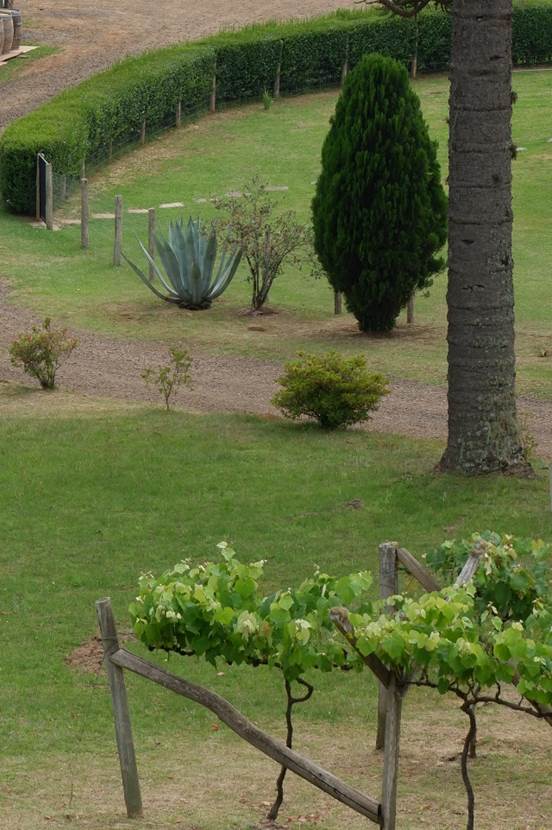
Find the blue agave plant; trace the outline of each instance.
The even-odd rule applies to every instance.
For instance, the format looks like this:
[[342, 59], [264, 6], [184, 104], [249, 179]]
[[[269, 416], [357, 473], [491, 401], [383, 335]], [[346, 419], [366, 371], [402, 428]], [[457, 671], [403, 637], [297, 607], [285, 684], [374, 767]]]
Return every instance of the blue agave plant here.
[[185, 228], [183, 219], [170, 223], [167, 240], [157, 233], [155, 237], [156, 245], [163, 271], [140, 241], [140, 246], [159, 281], [161, 288], [145, 273], [123, 254], [126, 261], [142, 281], [155, 295], [168, 302], [190, 309], [206, 309], [227, 288], [234, 276], [241, 260], [242, 253], [240, 248], [224, 245], [219, 263], [215, 274], [215, 265], [217, 254], [217, 237], [214, 228], [207, 230], [200, 221], [190, 218]]

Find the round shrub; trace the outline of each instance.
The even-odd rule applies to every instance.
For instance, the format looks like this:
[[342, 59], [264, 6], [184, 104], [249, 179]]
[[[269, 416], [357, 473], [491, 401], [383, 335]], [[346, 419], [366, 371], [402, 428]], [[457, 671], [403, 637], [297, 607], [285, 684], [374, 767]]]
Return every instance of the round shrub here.
[[347, 358], [335, 352], [330, 352], [322, 355], [299, 353], [299, 359], [286, 364], [284, 373], [277, 381], [283, 387], [272, 399], [273, 404], [282, 410], [285, 416], [295, 420], [304, 415], [316, 419], [323, 428], [332, 429], [368, 420], [371, 412], [376, 409], [382, 396], [388, 393], [387, 379], [383, 375], [370, 373], [367, 369], [365, 358], [359, 355]]
[[313, 217], [316, 251], [334, 289], [345, 294], [347, 306], [355, 316], [362, 331], [384, 332], [391, 330], [400, 311], [416, 290], [430, 286], [432, 276], [442, 268], [444, 262], [436, 255], [446, 240], [446, 197], [441, 184], [435, 145], [429, 138], [417, 95], [411, 89], [406, 69], [396, 61], [378, 54], [366, 55], [348, 76], [322, 151], [322, 168], [313, 202]]

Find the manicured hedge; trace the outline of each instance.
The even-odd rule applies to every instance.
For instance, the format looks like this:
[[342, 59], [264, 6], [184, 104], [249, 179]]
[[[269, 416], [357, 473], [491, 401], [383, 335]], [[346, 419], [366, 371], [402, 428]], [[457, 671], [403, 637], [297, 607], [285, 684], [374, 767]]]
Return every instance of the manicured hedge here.
[[[272, 91], [278, 67], [281, 71], [280, 88], [284, 95], [339, 84], [345, 59], [351, 68], [367, 52], [382, 52], [408, 64], [414, 51], [414, 22], [374, 10], [354, 10], [303, 21], [280, 24], [272, 23], [220, 34], [195, 43], [184, 44], [130, 58], [68, 90], [9, 126], [0, 139], [0, 188], [6, 206], [13, 212], [33, 214], [35, 207], [35, 175], [36, 153], [42, 150], [58, 174], [78, 175], [83, 159], [96, 163], [108, 157], [110, 149], [137, 139], [145, 117], [148, 134], [174, 123], [177, 103], [182, 100], [182, 117], [197, 115], [207, 109], [216, 71], [218, 105], [260, 97], [264, 90]], [[541, 2], [514, 9], [514, 63], [537, 64], [552, 61], [552, 4]], [[428, 9], [419, 18], [418, 70], [445, 70], [449, 59], [451, 27], [449, 15]]]

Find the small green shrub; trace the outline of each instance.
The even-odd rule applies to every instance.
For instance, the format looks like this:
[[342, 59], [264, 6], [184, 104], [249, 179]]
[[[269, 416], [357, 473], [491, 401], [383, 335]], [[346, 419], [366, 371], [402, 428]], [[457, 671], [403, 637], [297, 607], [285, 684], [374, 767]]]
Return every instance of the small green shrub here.
[[271, 109], [273, 103], [273, 99], [269, 92], [265, 89], [262, 96], [262, 101], [264, 110], [267, 111]]
[[169, 360], [168, 364], [160, 366], [155, 369], [149, 368], [144, 369], [141, 376], [147, 384], [154, 383], [164, 400], [166, 411], [170, 410], [171, 404], [180, 386], [189, 386], [191, 382], [191, 371], [192, 359], [187, 350], [174, 347], [169, 349]]
[[53, 389], [55, 385], [55, 378], [57, 370], [63, 361], [71, 354], [78, 344], [78, 339], [69, 336], [66, 329], [52, 329], [50, 318], [46, 318], [41, 327], [33, 326], [31, 333], [22, 333], [12, 344], [9, 349], [12, 365], [17, 366], [22, 366], [25, 372], [38, 380], [44, 389]]
[[299, 353], [299, 359], [286, 364], [284, 374], [277, 380], [283, 388], [272, 399], [273, 404], [282, 410], [285, 416], [295, 420], [305, 415], [314, 418], [326, 429], [332, 429], [368, 420], [371, 412], [376, 409], [382, 396], [388, 393], [387, 379], [382, 375], [368, 372], [364, 356], [344, 357], [336, 352], [330, 352], [319, 356], [311, 354]]

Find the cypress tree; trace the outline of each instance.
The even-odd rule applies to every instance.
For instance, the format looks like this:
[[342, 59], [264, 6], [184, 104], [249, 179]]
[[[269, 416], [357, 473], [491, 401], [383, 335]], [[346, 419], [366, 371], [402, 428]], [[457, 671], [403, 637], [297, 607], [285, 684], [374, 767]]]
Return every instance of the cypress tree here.
[[371, 54], [364, 57], [346, 79], [322, 152], [322, 168], [312, 206], [316, 251], [334, 289], [344, 293], [348, 309], [354, 314], [362, 331], [383, 332], [391, 330], [399, 313], [415, 291], [431, 284], [432, 276], [442, 268], [444, 262], [437, 255], [446, 240], [446, 197], [441, 184], [435, 144], [430, 140], [417, 95], [411, 89], [406, 69], [396, 61], [378, 54]]

